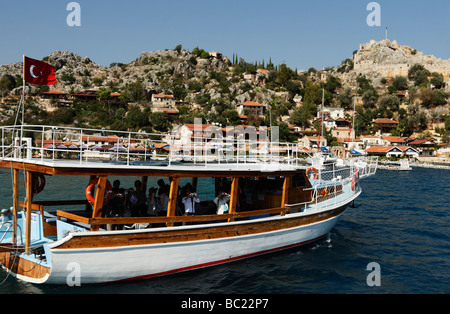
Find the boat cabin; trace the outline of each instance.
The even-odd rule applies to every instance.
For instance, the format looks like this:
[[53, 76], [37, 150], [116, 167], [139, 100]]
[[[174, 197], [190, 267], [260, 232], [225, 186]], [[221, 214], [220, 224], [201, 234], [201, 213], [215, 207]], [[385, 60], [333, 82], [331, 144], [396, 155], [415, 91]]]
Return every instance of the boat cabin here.
[[[147, 228], [178, 225], [189, 223], [202, 223], [218, 221], [233, 221], [237, 219], [248, 219], [265, 215], [283, 215], [290, 211], [301, 211], [301, 206], [289, 208], [285, 204], [304, 204], [310, 202], [313, 197], [310, 182], [304, 170], [279, 172], [239, 171], [227, 170], [215, 171], [181, 170], [182, 166], [175, 170], [164, 170], [157, 168], [138, 169], [117, 167], [113, 168], [108, 167], [95, 169], [79, 167], [62, 168], [50, 166], [16, 163], [5, 164], [1, 161], [0, 166], [12, 166], [14, 175], [14, 205], [39, 211], [43, 220], [44, 235], [50, 237], [61, 236], [56, 234], [56, 222], [74, 224], [87, 230], [121, 230], [125, 228]], [[74, 176], [74, 181], [79, 182], [80, 199], [76, 200], [57, 199], [47, 200], [50, 195], [57, 198], [60, 196], [51, 190], [42, 202], [39, 193], [45, 194], [45, 187], [48, 182], [51, 187], [51, 181], [57, 176]], [[183, 200], [187, 193], [196, 193], [195, 213], [187, 215]], [[26, 202], [19, 202], [19, 174], [25, 167]], [[218, 197], [223, 194], [227, 196], [226, 211], [218, 216]], [[140, 193], [141, 205], [133, 204], [132, 195], [136, 192]], [[151, 207], [151, 199], [158, 204], [158, 211]], [[52, 208], [59, 208], [70, 205], [70, 210], [57, 209], [56, 213]], [[57, 219], [44, 220], [52, 212]], [[114, 186], [119, 182], [127, 182], [129, 186]], [[115, 214], [112, 207], [120, 207]], [[81, 196], [86, 189], [86, 198]], [[64, 228], [57, 228], [64, 234]]]

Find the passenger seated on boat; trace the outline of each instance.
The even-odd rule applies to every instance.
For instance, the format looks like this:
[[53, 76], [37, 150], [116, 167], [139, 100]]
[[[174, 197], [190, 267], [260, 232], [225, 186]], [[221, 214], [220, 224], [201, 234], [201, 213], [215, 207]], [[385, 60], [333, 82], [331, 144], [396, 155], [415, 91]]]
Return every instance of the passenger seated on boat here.
[[[121, 193], [115, 193], [109, 202], [105, 207], [103, 211], [103, 216], [107, 218], [118, 217], [122, 217], [124, 216], [125, 206], [125, 199], [123, 194]], [[116, 225], [111, 224], [107, 224], [107, 229], [108, 231], [117, 230], [122, 230], [123, 226], [118, 224]]]
[[230, 195], [227, 193], [223, 191], [220, 191], [218, 195], [214, 200], [215, 205], [216, 203], [217, 209], [217, 214], [221, 214], [228, 213], [228, 203], [230, 199]]
[[190, 188], [187, 188], [186, 191], [186, 197], [185, 195], [182, 199], [182, 202], [184, 206], [185, 210], [185, 215], [194, 215], [195, 213], [195, 203], [200, 203], [200, 199], [198, 197], [197, 193], [193, 193]]
[[158, 191], [158, 195], [161, 195], [162, 193], [166, 193], [168, 194], [170, 190], [170, 186], [166, 184], [165, 184], [163, 179], [159, 179], [157, 182], [157, 183], [159, 187]]
[[139, 196], [133, 188], [129, 188], [126, 194], [125, 209], [125, 215], [129, 214], [129, 216], [134, 217], [140, 217], [138, 207], [137, 205], [139, 200]]
[[137, 215], [138, 216], [143, 217], [141, 216], [146, 216], [147, 207], [146, 206], [146, 200], [145, 193], [142, 189], [142, 182], [136, 179], [135, 184], [135, 192], [137, 199], [137, 203], [135, 204]]
[[115, 180], [113, 183], [113, 192], [118, 193], [122, 193], [122, 194], [124, 193], [124, 189], [122, 188], [120, 188], [120, 180]]
[[156, 195], [156, 189], [152, 187], [152, 188], [149, 189], [149, 196], [147, 199], [147, 215], [152, 216], [158, 216], [158, 215], [160, 208], [159, 203], [159, 199]]
[[158, 191], [158, 195], [157, 208], [158, 216], [166, 216], [168, 207], [169, 199], [168, 195], [169, 191], [165, 188], [161, 189], [161, 187]]

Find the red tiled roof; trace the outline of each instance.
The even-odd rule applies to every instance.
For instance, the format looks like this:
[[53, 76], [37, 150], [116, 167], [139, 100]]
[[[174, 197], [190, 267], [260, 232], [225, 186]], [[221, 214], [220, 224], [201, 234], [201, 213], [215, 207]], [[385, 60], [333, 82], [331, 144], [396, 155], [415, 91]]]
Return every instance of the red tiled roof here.
[[377, 146], [375, 147], [371, 147], [365, 150], [365, 152], [372, 153], [386, 153], [390, 150], [396, 147], [391, 146], [387, 147], [385, 147]]
[[66, 95], [66, 93], [56, 90], [49, 90], [51, 91], [43, 92], [40, 94], [49, 95]]
[[365, 135], [360, 136], [363, 138], [374, 138], [379, 139], [379, 136]]
[[392, 143], [403, 143], [405, 142], [405, 138], [404, 137], [388, 136], [384, 136], [382, 137], [385, 141], [386, 140]]
[[407, 143], [410, 145], [422, 145], [424, 144], [428, 145], [432, 145], [436, 144], [432, 141], [426, 140], [414, 140], [414, 141]]
[[200, 130], [204, 130], [209, 127], [213, 127], [212, 126], [211, 124], [200, 124], [202, 125], [194, 124], [185, 124], [184, 127], [185, 125], [188, 129], [192, 130], [196, 129], [197, 130], [202, 129]]
[[310, 140], [325, 140], [325, 138], [324, 137], [312, 136], [308, 136], [310, 137], [306, 137]]
[[160, 111], [165, 112], [169, 114], [176, 114], [180, 112], [176, 109], [168, 108], [157, 108], [157, 111]]
[[375, 120], [374, 119], [373, 123], [382, 124], [397, 124], [399, 123], [395, 121], [390, 119], [384, 118], [380, 118]]
[[174, 98], [174, 96], [172, 95], [154, 94], [153, 97], [164, 98]]
[[247, 101], [242, 104], [244, 106], [264, 106], [264, 105], [251, 101]]

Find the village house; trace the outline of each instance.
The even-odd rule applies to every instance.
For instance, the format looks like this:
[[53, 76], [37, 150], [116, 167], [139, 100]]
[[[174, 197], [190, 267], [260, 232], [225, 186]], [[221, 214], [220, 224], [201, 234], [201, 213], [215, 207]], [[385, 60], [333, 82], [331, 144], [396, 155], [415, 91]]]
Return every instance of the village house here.
[[390, 131], [398, 126], [398, 122], [395, 121], [391, 119], [383, 118], [379, 118], [371, 122], [373, 125], [378, 127], [382, 132], [389, 133]]
[[116, 104], [120, 103], [120, 101], [121, 93], [115, 92], [111, 92], [109, 96], [109, 99], [105, 100], [102, 101], [105, 102], [106, 102], [110, 104]]
[[339, 138], [337, 139], [340, 144], [342, 144], [345, 149], [346, 152], [349, 152], [353, 150], [360, 152], [363, 152], [365, 148], [364, 145], [363, 141], [359, 140], [361, 139], [349, 138]]
[[175, 106], [175, 100], [173, 95], [155, 94], [153, 94], [151, 100], [154, 107], [163, 107], [174, 108]]
[[437, 153], [438, 145], [435, 140], [435, 139], [431, 138], [430, 139], [420, 140], [415, 140], [411, 142], [408, 143], [408, 145], [416, 149], [419, 153], [419, 157], [436, 157]]
[[256, 78], [258, 82], [259, 85], [261, 86], [265, 85], [267, 80], [269, 77], [269, 71], [265, 69], [258, 69], [256, 73]]
[[319, 105], [318, 109], [317, 116], [318, 119], [322, 117], [322, 113], [325, 119], [325, 117], [330, 117], [334, 119], [343, 118], [345, 117], [345, 112], [344, 108], [334, 108], [330, 107], [321, 109]]
[[95, 145], [101, 146], [106, 145], [113, 145], [118, 143], [120, 139], [116, 136], [109, 136], [89, 135], [84, 135], [82, 138], [82, 143], [87, 146], [89, 147]]
[[213, 52], [209, 52], [210, 58], [214, 59], [218, 59], [221, 60], [223, 56], [222, 53], [218, 52], [219, 51], [215, 51]]
[[265, 105], [260, 104], [252, 101], [247, 101], [243, 103], [238, 107], [238, 112], [240, 115], [244, 115], [244, 110], [246, 110], [250, 113], [254, 114], [258, 116], [263, 116], [264, 114]]
[[87, 89], [83, 91], [85, 92], [74, 93], [76, 94], [71, 94], [70, 97], [75, 100], [88, 101], [96, 101], [98, 96], [98, 90], [94, 89]]
[[256, 72], [247, 72], [245, 73], [244, 73], [243, 77], [246, 81], [247, 80], [255, 81], [256, 77]]
[[346, 139], [348, 138], [353, 139], [355, 138], [355, 131], [350, 128], [333, 128], [332, 131], [332, 136], [337, 138]]
[[395, 157], [399, 158], [403, 156], [406, 157], [417, 157], [419, 156], [419, 152], [415, 149], [411, 147], [401, 146], [402, 147], [396, 146], [378, 146], [374, 147], [371, 147], [365, 150], [368, 156], [372, 156], [385, 157], [389, 158], [391, 157]]
[[163, 112], [168, 116], [169, 116], [173, 117], [178, 116], [179, 112], [178, 109], [174, 108], [157, 108], [153, 107], [152, 110], [152, 112]]
[[342, 108], [323, 108], [323, 110], [322, 111], [319, 107], [318, 109], [317, 116], [316, 115], [315, 121], [319, 120], [319, 121], [323, 119], [324, 126], [328, 129], [337, 128], [347, 128], [351, 126], [351, 121], [346, 120], [345, 117], [345, 110]]
[[405, 138], [404, 137], [392, 136], [382, 136], [382, 140], [383, 139], [385, 143], [384, 145], [391, 146], [405, 146], [406, 144]]
[[41, 94], [41, 98], [44, 99], [52, 99], [56, 100], [63, 99], [67, 99], [67, 94], [58, 90], [53, 89], [46, 92], [42, 92]]
[[191, 145], [195, 137], [202, 137], [206, 129], [210, 130], [214, 126], [211, 124], [186, 124], [182, 125], [174, 125], [171, 132], [170, 137], [169, 135], [164, 139], [168, 144], [173, 140], [175, 145]]
[[304, 148], [309, 149], [307, 150], [314, 148], [326, 147], [327, 145], [327, 139], [321, 136], [305, 136], [299, 140], [299, 145]]
[[[41, 98], [44, 99], [52, 101], [50, 102], [56, 102], [57, 107], [68, 107], [72, 105], [73, 105], [73, 101], [68, 100], [67, 94], [58, 90], [53, 89], [46, 92], [42, 92], [41, 94]], [[48, 108], [47, 109], [47, 110], [52, 111], [52, 109]]]
[[382, 146], [384, 145], [384, 141], [381, 136], [363, 135], [361, 135], [360, 138], [363, 143], [365, 148], [367, 148], [375, 146]]
[[375, 147], [371, 147], [365, 150], [368, 156], [390, 157], [394, 156], [395, 157], [400, 157], [403, 153], [401, 149], [397, 147], [389, 146], [379, 146]]

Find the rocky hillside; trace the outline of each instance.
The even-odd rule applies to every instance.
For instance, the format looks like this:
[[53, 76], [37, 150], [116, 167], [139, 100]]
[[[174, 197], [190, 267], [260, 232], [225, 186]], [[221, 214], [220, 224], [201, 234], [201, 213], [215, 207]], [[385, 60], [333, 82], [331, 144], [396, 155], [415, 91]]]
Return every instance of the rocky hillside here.
[[[170, 94], [185, 105], [178, 118], [170, 123], [185, 123], [192, 120], [194, 115], [199, 115], [209, 121], [223, 124], [240, 122], [234, 112], [244, 101], [252, 101], [271, 107], [271, 121], [282, 121], [306, 128], [311, 127], [318, 106], [322, 101], [322, 88], [325, 88], [325, 105], [336, 107], [344, 107], [349, 111], [353, 110], [352, 99], [356, 94], [361, 116], [365, 115], [358, 132], [371, 132], [370, 123], [373, 117], [385, 116], [396, 119], [407, 118], [415, 121], [412, 116], [421, 110], [421, 126], [414, 125], [395, 131], [406, 134], [424, 130], [427, 126], [423, 116], [427, 115], [429, 120], [448, 113], [448, 94], [450, 90], [450, 60], [442, 60], [432, 56], [427, 56], [409, 47], [385, 40], [378, 42], [374, 41], [364, 44], [339, 66], [320, 70], [311, 68], [305, 73], [297, 73], [287, 66], [261, 62], [249, 63], [235, 55], [231, 60], [219, 53], [208, 53], [198, 48], [188, 52], [179, 45], [174, 49], [142, 53], [130, 64], [114, 63], [107, 67], [98, 65], [89, 58], [65, 51], [55, 51], [42, 60], [55, 66], [58, 83], [51, 88], [70, 94], [90, 89], [121, 92], [122, 96], [121, 107], [87, 105], [75, 101], [70, 115], [64, 110], [65, 119], [57, 120], [52, 112], [59, 109], [40, 99], [39, 93], [47, 87], [27, 86], [27, 94], [36, 96], [32, 101], [34, 108], [30, 115], [37, 123], [60, 122], [91, 126], [109, 126], [129, 128], [151, 128], [165, 131], [167, 125], [160, 129], [150, 115], [152, 105], [150, 101], [152, 94]], [[4, 121], [11, 116], [11, 106], [17, 99], [6, 94], [21, 95], [22, 62], [0, 66], [0, 90], [3, 104], [0, 108], [0, 120]], [[147, 116], [141, 123], [125, 123], [133, 104], [139, 104], [139, 110]], [[266, 109], [266, 117], [256, 117], [249, 115], [249, 124], [268, 124], [269, 116]], [[409, 77], [409, 71], [417, 65], [421, 65], [420, 72], [422, 79]], [[408, 109], [406, 115], [397, 112], [402, 105], [406, 110], [411, 105], [420, 106]], [[263, 73], [257, 69], [267, 69]]]
[[[83, 57], [67, 51], [56, 51], [43, 59], [55, 67], [58, 83], [53, 88], [64, 92], [71, 93], [88, 89], [119, 90], [126, 90], [127, 86], [139, 80], [143, 87], [147, 96], [155, 93], [174, 94], [177, 88], [192, 91], [196, 95], [181, 93], [187, 102], [192, 102], [194, 97], [200, 92], [209, 94], [212, 101], [223, 98], [223, 89], [228, 89], [224, 92], [237, 96], [236, 100], [232, 101], [232, 105], [251, 99], [242, 86], [247, 82], [238, 80], [233, 80], [233, 84], [226, 84], [228, 88], [220, 87], [222, 77], [210, 77], [217, 73], [224, 72], [224, 79], [230, 82], [233, 78], [229, 66], [231, 65], [227, 58], [222, 56], [216, 57], [202, 58], [186, 50], [163, 50], [165, 51], [147, 52], [141, 53], [137, 59], [129, 64], [117, 63], [112, 63], [110, 67], [105, 67], [98, 65], [87, 57]], [[0, 78], [6, 75], [17, 77], [22, 76], [22, 62], [0, 66]], [[260, 95], [259, 100], [266, 103], [270, 102], [271, 96]], [[13, 89], [12, 94], [21, 94], [21, 88]], [[38, 87], [32, 86], [28, 92], [33, 92]], [[21, 85], [19, 81], [17, 85]]]

